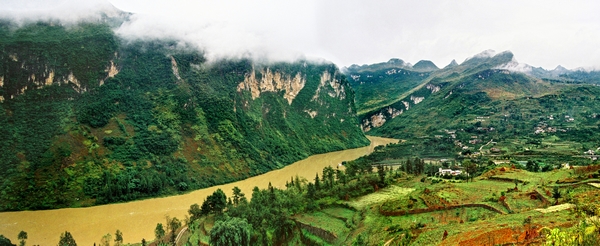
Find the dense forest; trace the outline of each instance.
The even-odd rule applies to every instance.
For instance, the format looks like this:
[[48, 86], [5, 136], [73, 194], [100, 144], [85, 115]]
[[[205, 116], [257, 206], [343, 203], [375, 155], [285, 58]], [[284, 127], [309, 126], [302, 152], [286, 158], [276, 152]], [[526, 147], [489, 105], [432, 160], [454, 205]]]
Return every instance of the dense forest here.
[[4, 22], [0, 27], [0, 118], [2, 141], [0, 141], [1, 174], [4, 178], [0, 184], [0, 210], [44, 209], [73, 206], [86, 206], [177, 193], [237, 180], [279, 168], [313, 154], [367, 145], [368, 141], [357, 126], [353, 92], [345, 78], [333, 64], [307, 62], [258, 64], [248, 59], [223, 60], [207, 62], [203, 53], [176, 42], [167, 40], [124, 40], [116, 36], [107, 25], [88, 23], [66, 26], [55, 23], [38, 23], [19, 26]]

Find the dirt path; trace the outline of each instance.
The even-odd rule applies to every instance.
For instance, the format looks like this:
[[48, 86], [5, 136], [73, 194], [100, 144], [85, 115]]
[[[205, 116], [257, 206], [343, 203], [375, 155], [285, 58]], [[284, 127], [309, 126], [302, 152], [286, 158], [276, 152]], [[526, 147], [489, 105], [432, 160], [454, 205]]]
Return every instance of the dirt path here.
[[179, 241], [183, 235], [184, 232], [187, 231], [188, 227], [186, 226], [182, 228], [178, 234], [175, 241], [175, 245], [180, 245], [179, 242]]
[[488, 145], [493, 142], [493, 140], [492, 138], [489, 142], [484, 145], [482, 145], [479, 149], [480, 154], [481, 152], [483, 147], [487, 146]]
[[534, 209], [542, 213], [548, 213], [560, 211], [568, 209], [576, 208], [574, 204], [567, 203], [559, 205], [551, 206], [545, 209]]

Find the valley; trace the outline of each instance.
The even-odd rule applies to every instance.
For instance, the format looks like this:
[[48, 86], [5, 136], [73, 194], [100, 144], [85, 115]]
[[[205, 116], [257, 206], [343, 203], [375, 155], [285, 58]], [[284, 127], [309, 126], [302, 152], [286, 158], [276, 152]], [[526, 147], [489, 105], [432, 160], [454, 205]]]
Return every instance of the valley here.
[[514, 53], [486, 51], [442, 68], [425, 59], [413, 65], [395, 57], [385, 62], [339, 68], [331, 62], [302, 59], [285, 62], [268, 61], [247, 57], [212, 59], [194, 45], [171, 39], [128, 39], [113, 30], [127, 20], [125, 13], [95, 22], [64, 25], [53, 22], [22, 23], [0, 22], [0, 177], [0, 245], [19, 242], [19, 232], [27, 231], [27, 244], [57, 244], [62, 233], [69, 232], [80, 245], [112, 244], [111, 234], [124, 236], [114, 244], [147, 245], [591, 245], [599, 241], [600, 149], [600, 77], [596, 71], [538, 68], [517, 62]]
[[396, 142], [398, 140], [376, 137], [369, 137], [371, 142], [369, 146], [353, 149], [315, 155], [273, 171], [239, 181], [197, 190], [181, 195], [148, 199], [124, 203], [97, 206], [86, 208], [70, 208], [55, 210], [8, 212], [0, 212], [0, 234], [5, 235], [14, 242], [18, 241], [16, 236], [20, 230], [27, 231], [29, 237], [27, 243], [44, 245], [50, 242], [57, 242], [61, 233], [68, 231], [72, 233], [78, 244], [87, 245], [98, 244], [105, 233], [113, 233], [118, 229], [122, 231], [125, 238], [125, 243], [139, 243], [144, 237], [148, 242], [154, 239], [154, 228], [156, 224], [164, 222], [166, 216], [184, 219], [191, 204], [200, 203], [217, 189], [222, 189], [229, 197], [233, 187], [239, 187], [251, 200], [252, 188], [266, 189], [269, 183], [278, 188], [284, 188], [287, 181], [292, 177], [298, 176], [308, 179], [321, 171], [325, 167], [338, 168], [338, 164], [345, 161], [350, 161], [370, 153], [378, 146]]

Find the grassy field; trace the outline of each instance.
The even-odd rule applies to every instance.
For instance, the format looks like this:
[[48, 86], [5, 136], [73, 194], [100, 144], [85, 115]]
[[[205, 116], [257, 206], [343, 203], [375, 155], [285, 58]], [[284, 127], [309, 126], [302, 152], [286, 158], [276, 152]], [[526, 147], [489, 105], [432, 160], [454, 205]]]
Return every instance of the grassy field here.
[[348, 202], [348, 206], [349, 205], [359, 210], [377, 204], [379, 204], [390, 199], [402, 197], [410, 193], [416, 189], [414, 188], [409, 188], [393, 185], [389, 187], [384, 189], [383, 189], [378, 192], [372, 193], [354, 200]]

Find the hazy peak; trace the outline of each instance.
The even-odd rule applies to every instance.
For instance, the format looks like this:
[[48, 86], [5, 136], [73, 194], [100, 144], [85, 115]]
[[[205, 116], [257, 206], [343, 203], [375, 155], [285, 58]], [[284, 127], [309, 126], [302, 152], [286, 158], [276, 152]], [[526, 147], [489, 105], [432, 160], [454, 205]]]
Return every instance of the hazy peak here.
[[412, 68], [415, 70], [420, 71], [434, 71], [439, 69], [432, 61], [426, 60], [421, 60], [415, 64]]
[[407, 63], [401, 59], [397, 58], [394, 58], [390, 59], [387, 63], [392, 65], [401, 66], [406, 66], [410, 67], [411, 66], [410, 63]]
[[450, 63], [451, 64], [449, 64], [445, 67], [443, 68], [445, 69], [457, 66], [459, 65], [454, 58]]

